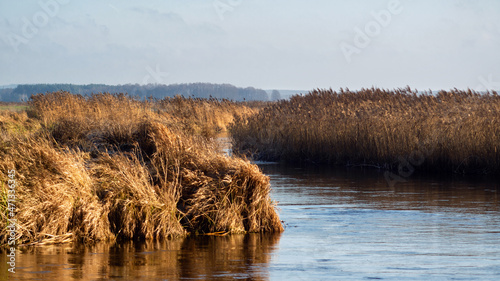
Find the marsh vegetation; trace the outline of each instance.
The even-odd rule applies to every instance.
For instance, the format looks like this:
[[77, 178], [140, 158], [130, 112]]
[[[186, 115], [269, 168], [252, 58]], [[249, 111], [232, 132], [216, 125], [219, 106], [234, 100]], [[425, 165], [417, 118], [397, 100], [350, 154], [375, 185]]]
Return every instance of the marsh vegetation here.
[[455, 90], [432, 93], [419, 93], [408, 88], [392, 90], [372, 88], [358, 91], [351, 91], [347, 89], [338, 91], [326, 90], [315, 90], [304, 96], [295, 96], [290, 99], [274, 103], [248, 118], [238, 118], [230, 130], [235, 152], [250, 155], [257, 160], [280, 161], [295, 163], [335, 164], [353, 166], [369, 166], [392, 170], [404, 169], [410, 163], [414, 169], [422, 171], [465, 173], [496, 174], [500, 173], [500, 97], [496, 92], [488, 93]]
[[[17, 237], [18, 243], [112, 240], [117, 239], [158, 239], [193, 234], [214, 233], [281, 232], [283, 228], [269, 195], [270, 189], [269, 180], [255, 165], [244, 159], [225, 156], [212, 137], [235, 117], [241, 117], [254, 111], [244, 105], [228, 101], [175, 98], [141, 102], [122, 94], [98, 94], [87, 97], [62, 92], [31, 96], [29, 110], [19, 113], [4, 111], [0, 112], [0, 177], [5, 184], [8, 170], [16, 170], [16, 201]], [[2, 183], [0, 211], [3, 229], [7, 226], [7, 187]], [[8, 238], [3, 231], [0, 237], [3, 244]]]

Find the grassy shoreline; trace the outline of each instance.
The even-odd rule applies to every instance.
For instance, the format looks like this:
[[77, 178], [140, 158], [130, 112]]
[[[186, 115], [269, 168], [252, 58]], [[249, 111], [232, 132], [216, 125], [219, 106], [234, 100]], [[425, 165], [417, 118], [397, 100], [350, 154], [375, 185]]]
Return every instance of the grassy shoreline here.
[[290, 99], [273, 104], [261, 110], [258, 114], [246, 118], [239, 118], [230, 129], [235, 152], [250, 155], [259, 160], [356, 166], [369, 166], [397, 171], [404, 175], [413, 172], [407, 167], [426, 172], [500, 174], [500, 97], [496, 92], [483, 94], [471, 91], [442, 91], [436, 94], [419, 94], [409, 89], [384, 90], [373, 88], [354, 92], [342, 89], [338, 92], [330, 90], [315, 90], [304, 96], [295, 96]]
[[20, 112], [24, 111], [28, 109], [28, 105], [24, 102], [15, 102], [17, 103], [9, 102], [0, 102], [0, 111], [7, 111]]
[[[214, 233], [281, 232], [283, 228], [269, 195], [270, 190], [269, 179], [261, 173], [258, 167], [243, 159], [224, 156], [211, 136], [218, 126], [252, 110], [242, 105], [226, 101], [182, 99], [140, 102], [125, 95], [100, 94], [85, 98], [64, 92], [32, 96], [27, 113], [0, 112], [0, 177], [3, 183], [7, 182], [7, 171], [16, 170], [16, 218], [18, 222], [16, 232], [18, 243], [43, 242], [89, 241], [123, 239], [159, 239], [193, 234]], [[3, 230], [8, 226], [8, 210], [3, 201], [0, 212]], [[213, 122], [208, 112], [228, 112], [221, 123]], [[8, 238], [6, 232], [2, 232], [0, 239], [4, 245]], [[2, 198], [6, 193], [7, 186], [2, 185]], [[193, 114], [194, 109], [207, 114]], [[174, 110], [168, 107], [179, 107]]]

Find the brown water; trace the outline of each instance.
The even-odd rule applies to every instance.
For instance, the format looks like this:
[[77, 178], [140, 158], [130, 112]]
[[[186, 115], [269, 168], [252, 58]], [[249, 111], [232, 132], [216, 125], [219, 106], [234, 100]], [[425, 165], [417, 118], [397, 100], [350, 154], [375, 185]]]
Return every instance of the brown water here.
[[19, 249], [16, 264], [16, 274], [7, 274], [6, 252], [0, 254], [0, 280], [222, 280], [226, 279], [273, 280], [500, 280], [500, 186], [493, 180], [468, 180], [460, 178], [437, 179], [412, 177], [406, 182], [390, 187], [385, 180], [382, 173], [375, 170], [300, 168], [264, 164], [260, 166], [271, 178], [273, 199], [279, 201], [281, 219], [285, 221], [286, 229], [283, 234], [257, 234], [216, 237], [201, 236], [160, 242], [83, 245], [60, 245]]

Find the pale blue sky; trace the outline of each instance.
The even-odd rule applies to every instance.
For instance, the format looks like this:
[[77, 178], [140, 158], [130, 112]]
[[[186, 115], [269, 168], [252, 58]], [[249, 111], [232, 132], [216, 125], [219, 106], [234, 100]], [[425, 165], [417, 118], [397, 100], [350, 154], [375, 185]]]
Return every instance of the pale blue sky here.
[[482, 88], [500, 88], [500, 1], [496, 0], [399, 0], [376, 1], [372, 0], [318, 0], [312, 1], [286, 0], [197, 0], [139, 1], [121, 0], [99, 1], [56, 0], [14, 1], [0, 0], [0, 85], [24, 83], [72, 83], [79, 84], [98, 83], [115, 84], [138, 83], [184, 83], [197, 82], [230, 83], [241, 87], [251, 86], [267, 89], [301, 89], [349, 87], [353, 89], [375, 86], [387, 88], [410, 86], [417, 89]]

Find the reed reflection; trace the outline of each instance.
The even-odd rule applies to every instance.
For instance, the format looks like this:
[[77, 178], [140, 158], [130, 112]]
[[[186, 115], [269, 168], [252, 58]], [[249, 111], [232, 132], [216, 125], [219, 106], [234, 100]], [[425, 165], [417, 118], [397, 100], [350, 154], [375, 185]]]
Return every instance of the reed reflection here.
[[[269, 273], [268, 268], [272, 254], [277, 247], [281, 234], [257, 234], [217, 236], [198, 236], [162, 241], [103, 243], [93, 245], [73, 244], [24, 247], [19, 247], [19, 260], [15, 276], [3, 276], [14, 280], [18, 278], [22, 280], [110, 280], [118, 279], [127, 280], [170, 280], [191, 279], [208, 280], [215, 279], [219, 280], [241, 278], [256, 280], [268, 280]], [[6, 253], [1, 252], [0, 263], [5, 264]]]
[[271, 176], [274, 196], [282, 199], [279, 205], [295, 202], [294, 198], [301, 196], [304, 200], [303, 205], [312, 205], [347, 204], [355, 206], [370, 207], [382, 209], [412, 209], [431, 210], [435, 208], [449, 208], [455, 211], [475, 213], [482, 213], [491, 211], [500, 212], [500, 182], [491, 179], [464, 177], [458, 176], [442, 178], [437, 176], [421, 176], [415, 175], [392, 187], [389, 186], [383, 175], [383, 171], [374, 169], [346, 168], [336, 167], [330, 168], [309, 166], [301, 167], [282, 165], [260, 165], [263, 172]]

